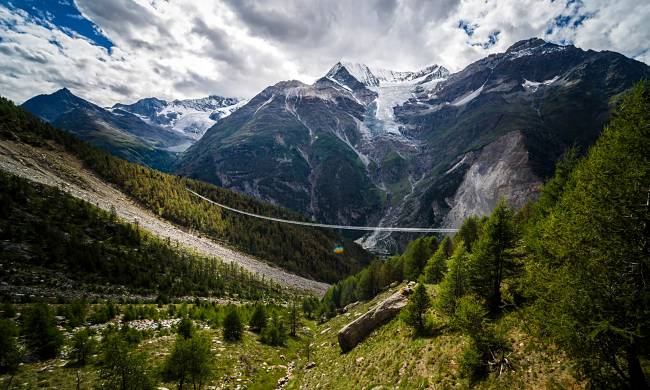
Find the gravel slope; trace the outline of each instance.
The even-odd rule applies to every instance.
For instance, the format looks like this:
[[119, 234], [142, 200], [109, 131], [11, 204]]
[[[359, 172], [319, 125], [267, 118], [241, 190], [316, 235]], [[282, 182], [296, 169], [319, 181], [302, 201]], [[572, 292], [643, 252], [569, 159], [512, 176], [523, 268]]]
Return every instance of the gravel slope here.
[[113, 206], [118, 216], [129, 222], [138, 222], [140, 227], [160, 237], [168, 238], [203, 255], [219, 258], [226, 262], [234, 262], [248, 270], [286, 286], [313, 292], [323, 296], [329, 285], [289, 273], [195, 233], [186, 231], [156, 216], [152, 212], [137, 204], [127, 195], [102, 180], [91, 171], [83, 167], [81, 161], [55, 146], [42, 148], [7, 140], [0, 140], [0, 169], [37, 182], [58, 187], [76, 197], [94, 204], [105, 210], [110, 210]]

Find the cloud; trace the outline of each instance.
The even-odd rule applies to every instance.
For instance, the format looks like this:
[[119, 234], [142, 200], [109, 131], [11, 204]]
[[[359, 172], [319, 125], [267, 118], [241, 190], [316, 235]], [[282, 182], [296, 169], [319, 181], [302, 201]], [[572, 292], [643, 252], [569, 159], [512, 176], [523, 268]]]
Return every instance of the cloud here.
[[204, 2], [185, 0], [78, 0], [72, 5], [114, 46], [104, 47], [65, 26], [60, 26], [44, 10], [39, 17], [7, 5], [0, 5], [0, 79], [2, 94], [19, 102], [39, 93], [48, 93], [65, 85], [81, 96], [103, 105], [133, 101], [142, 97], [155, 96], [167, 99], [205, 96], [209, 94], [249, 97], [271, 84], [290, 78], [312, 83], [340, 59], [400, 70], [417, 69], [437, 62], [455, 71], [491, 53], [503, 51], [516, 41], [536, 36], [555, 42], [572, 43], [584, 49], [614, 50], [650, 64], [650, 30], [645, 27], [650, 14], [650, 3], [633, 0], [610, 1], [468, 0], [369, 0], [365, 1], [307, 0], [223, 0]]

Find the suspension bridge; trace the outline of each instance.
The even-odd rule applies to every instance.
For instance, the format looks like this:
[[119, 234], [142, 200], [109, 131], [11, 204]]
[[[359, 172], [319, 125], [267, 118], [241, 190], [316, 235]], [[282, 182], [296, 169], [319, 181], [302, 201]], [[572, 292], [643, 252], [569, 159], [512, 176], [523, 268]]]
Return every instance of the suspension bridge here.
[[375, 226], [360, 226], [338, 225], [317, 223], [283, 219], [261, 215], [233, 208], [210, 199], [186, 187], [186, 189], [192, 194], [204, 200], [221, 208], [237, 213], [260, 219], [282, 223], [296, 225], [332, 229], [363, 231], [371, 231], [421, 233], [453, 233], [458, 232], [458, 229], [450, 228], [411, 227], [397, 227]]

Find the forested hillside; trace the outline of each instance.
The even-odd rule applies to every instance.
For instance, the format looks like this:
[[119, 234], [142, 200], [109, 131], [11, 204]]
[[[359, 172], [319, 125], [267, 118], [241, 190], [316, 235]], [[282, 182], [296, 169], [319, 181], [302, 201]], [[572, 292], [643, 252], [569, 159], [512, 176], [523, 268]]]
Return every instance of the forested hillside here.
[[[650, 218], [650, 82], [639, 83], [624, 96], [612, 119], [595, 145], [579, 160], [571, 149], [558, 164], [554, 177], [545, 184], [538, 200], [514, 211], [502, 200], [488, 218], [467, 218], [457, 234], [438, 243], [433, 237], [420, 239], [411, 243], [404, 254], [382, 263], [378, 262], [332, 286], [321, 302], [319, 313], [325, 318], [335, 315], [352, 302], [373, 298], [392, 282], [417, 279], [428, 291], [416, 289], [403, 313], [403, 320], [413, 331], [419, 349], [423, 339], [462, 335], [468, 339], [461, 350], [455, 350], [460, 375], [471, 386], [518, 387], [515, 382], [532, 371], [511, 377], [505, 374], [530, 364], [538, 355], [522, 355], [520, 340], [523, 331], [530, 336], [532, 345], [546, 345], [549, 352], [557, 347], [566, 354], [577, 379], [590, 388], [646, 389], [650, 372], [650, 287], [647, 279], [650, 272], [650, 253], [648, 244]], [[410, 380], [436, 387], [448, 379], [420, 373]], [[550, 377], [544, 387], [558, 387], [557, 378]], [[306, 380], [313, 382], [318, 379], [306, 371]], [[539, 378], [527, 378], [525, 387]]]
[[143, 205], [162, 217], [186, 228], [197, 230], [211, 237], [222, 241], [297, 274], [323, 281], [332, 282], [356, 270], [370, 259], [369, 255], [353, 242], [344, 242], [346, 250], [344, 254], [334, 254], [333, 249], [341, 240], [336, 234], [320, 230], [294, 227], [266, 221], [260, 222], [251, 218], [226, 212], [191, 195], [186, 189], [188, 187], [229, 206], [265, 215], [291, 219], [301, 219], [296, 214], [211, 185], [170, 175], [116, 158], [102, 151], [90, 147], [70, 134], [60, 131], [23, 110], [4, 98], [0, 103], [0, 136], [11, 139], [16, 138], [29, 143], [44, 144], [55, 141], [83, 160], [87, 166], [96, 172], [106, 180], [117, 185]]
[[[225, 264], [217, 259], [198, 256], [167, 241], [163, 241], [143, 231], [136, 225], [123, 223], [114, 215], [56, 189], [0, 172], [0, 240], [2, 268], [15, 270], [2, 275], [2, 281], [8, 285], [39, 285], [43, 287], [60, 287], [47, 271], [60, 272], [73, 282], [84, 283], [89, 286], [119, 285], [127, 287], [130, 292], [174, 297], [187, 295], [221, 297], [236, 295], [241, 298], [254, 300], [287, 294], [281, 287], [269, 282], [265, 282], [234, 264]], [[29, 278], [37, 269], [39, 278]], [[48, 279], [46, 284], [42, 274]]]

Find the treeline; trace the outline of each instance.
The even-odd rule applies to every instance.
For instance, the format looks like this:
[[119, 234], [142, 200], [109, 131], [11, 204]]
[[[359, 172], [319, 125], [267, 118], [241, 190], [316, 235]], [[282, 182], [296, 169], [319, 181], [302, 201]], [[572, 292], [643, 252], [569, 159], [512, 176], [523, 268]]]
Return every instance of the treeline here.
[[[214, 200], [242, 210], [287, 219], [305, 219], [292, 212], [260, 202], [252, 198], [205, 183], [162, 173], [155, 170], [119, 159], [103, 151], [91, 147], [74, 136], [55, 128], [15, 105], [7, 99], [0, 98], [0, 137], [17, 139], [38, 145], [50, 140], [57, 142], [79, 158], [91, 169], [108, 181], [115, 184], [143, 205], [158, 215], [189, 229], [194, 229], [297, 274], [327, 282], [333, 282], [357, 270], [370, 261], [371, 256], [355, 243], [343, 240], [334, 233], [317, 229], [293, 226], [267, 221], [260, 221], [253, 218], [221, 210], [217, 207], [195, 197], [187, 191], [188, 187]], [[344, 254], [332, 253], [336, 244], [344, 241], [346, 250]]]
[[0, 172], [0, 244], [2, 251], [0, 257], [7, 267], [16, 262], [64, 272], [71, 279], [94, 285], [125, 285], [135, 292], [154, 293], [169, 296], [195, 295], [226, 296], [235, 294], [244, 299], [256, 299], [285, 295], [285, 291], [277, 285], [264, 281], [236, 265], [196, 255], [181, 249], [167, 240], [162, 240], [147, 233], [134, 224], [123, 223], [113, 214], [52, 187], [39, 184], [11, 175]]
[[648, 241], [650, 233], [650, 81], [639, 84], [624, 98], [597, 142], [581, 160], [571, 149], [557, 165], [555, 176], [545, 184], [538, 200], [514, 211], [501, 201], [488, 218], [468, 218], [454, 238], [446, 237], [438, 246], [433, 238], [423, 238], [412, 243], [404, 255], [390, 259], [385, 263], [374, 263], [359, 273], [331, 287], [321, 303], [321, 312], [328, 314], [354, 300], [370, 298], [392, 281], [417, 279], [424, 284], [437, 284], [435, 300], [431, 303], [422, 283], [411, 298], [404, 318], [420, 332], [426, 330], [426, 310], [433, 304], [441, 315], [447, 316], [449, 325], [469, 336], [471, 341], [460, 360], [461, 370], [473, 377], [483, 375], [492, 367], [511, 369], [507, 356], [511, 345], [492, 321], [507, 311], [518, 310], [528, 329], [561, 347], [573, 361], [579, 375], [592, 388], [647, 389], [650, 327], [650, 251]]

